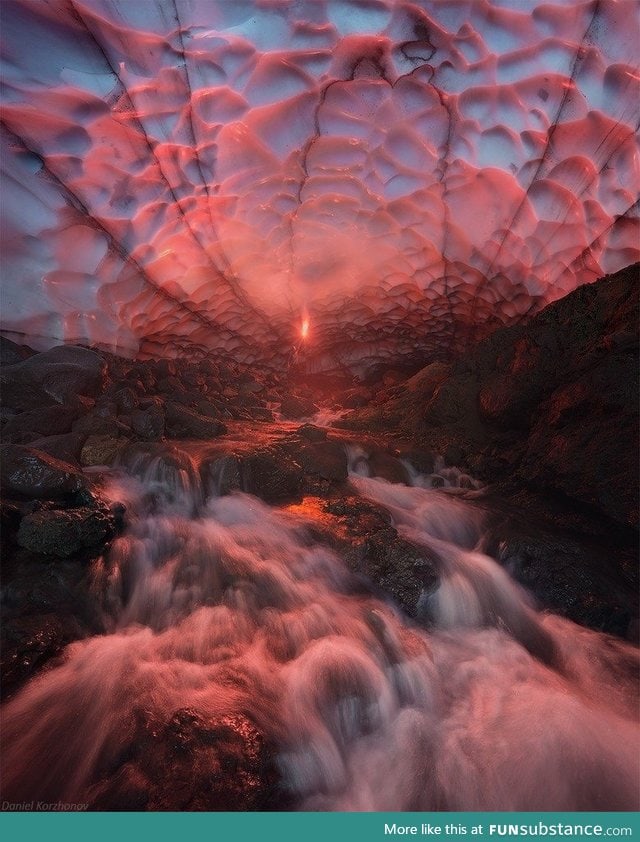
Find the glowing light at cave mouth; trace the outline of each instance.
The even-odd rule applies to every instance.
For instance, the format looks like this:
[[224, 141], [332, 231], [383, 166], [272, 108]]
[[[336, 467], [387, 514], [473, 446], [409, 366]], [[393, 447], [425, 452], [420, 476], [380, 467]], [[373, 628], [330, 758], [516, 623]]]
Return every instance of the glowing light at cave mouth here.
[[580, 285], [638, 259], [638, 9], [634, 0], [596, 2], [393, 2], [389, 0], [324, 0], [302, 3], [71, 0], [66, 4], [12, 0], [1, 4], [5, 58], [2, 157], [5, 192], [3, 207], [4, 331], [41, 349], [61, 341], [90, 343], [128, 354], [172, 355], [219, 351], [249, 362], [281, 365], [290, 349], [290, 314], [306, 303], [313, 307], [316, 366], [351, 366], [413, 352], [436, 358], [458, 352], [499, 325], [517, 322]]

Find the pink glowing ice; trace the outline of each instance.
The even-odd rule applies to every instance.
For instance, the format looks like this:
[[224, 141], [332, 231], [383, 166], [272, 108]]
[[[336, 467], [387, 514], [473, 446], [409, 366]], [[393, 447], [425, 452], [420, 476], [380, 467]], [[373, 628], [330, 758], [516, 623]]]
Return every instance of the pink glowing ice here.
[[302, 312], [312, 319], [315, 365], [327, 367], [417, 350], [446, 356], [502, 324], [516, 322], [578, 286], [639, 259], [638, 197], [639, 25], [635, 0], [592, 2], [409, 0], [217, 0], [134, 2], [123, 0], [71, 0], [68, 4], [10, 0], [1, 4], [4, 51], [3, 174], [4, 326], [40, 348], [64, 340], [98, 344], [126, 353], [176, 354], [199, 348], [229, 352], [242, 359], [277, 363], [300, 337]]

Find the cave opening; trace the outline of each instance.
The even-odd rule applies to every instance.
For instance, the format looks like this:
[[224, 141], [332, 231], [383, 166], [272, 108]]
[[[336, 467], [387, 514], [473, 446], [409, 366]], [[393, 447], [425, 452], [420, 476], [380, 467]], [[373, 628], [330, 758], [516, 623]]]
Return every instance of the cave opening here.
[[2, 804], [77, 804], [93, 810], [520, 811], [638, 810], [638, 367], [640, 24], [636, 0], [153, 0], [3, 0], [1, 154], [2, 309], [0, 363], [2, 518]]

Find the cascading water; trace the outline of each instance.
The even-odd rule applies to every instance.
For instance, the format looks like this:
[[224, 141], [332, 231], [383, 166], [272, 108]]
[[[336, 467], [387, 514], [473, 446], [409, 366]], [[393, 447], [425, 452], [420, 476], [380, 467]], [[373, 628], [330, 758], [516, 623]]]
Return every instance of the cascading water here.
[[[432, 489], [430, 478], [415, 474], [411, 487], [364, 475], [362, 454], [352, 454], [350, 480], [356, 493], [387, 509], [401, 535], [438, 557], [440, 585], [420, 598], [421, 628], [408, 622], [394, 606], [366, 592], [335, 551], [317, 541], [307, 519], [298, 513], [270, 507], [243, 492], [205, 500], [188, 455], [181, 459], [137, 458], [107, 479], [104, 494], [128, 507], [128, 525], [105, 558], [93, 563], [93, 586], [102, 603], [108, 633], [71, 644], [61, 662], [32, 681], [3, 708], [3, 798], [65, 800], [118, 809], [118, 791], [126, 790], [132, 804], [153, 809], [216, 809], [219, 790], [237, 776], [245, 793], [258, 787], [253, 759], [263, 752], [278, 797], [266, 805], [315, 810], [552, 810], [635, 809], [638, 786], [638, 736], [634, 723], [636, 650], [628, 644], [536, 610], [530, 597], [490, 558], [480, 552], [484, 528], [483, 514], [454, 489]], [[188, 761], [188, 773], [161, 769], [165, 742]], [[264, 807], [265, 802], [247, 800], [238, 807]]]

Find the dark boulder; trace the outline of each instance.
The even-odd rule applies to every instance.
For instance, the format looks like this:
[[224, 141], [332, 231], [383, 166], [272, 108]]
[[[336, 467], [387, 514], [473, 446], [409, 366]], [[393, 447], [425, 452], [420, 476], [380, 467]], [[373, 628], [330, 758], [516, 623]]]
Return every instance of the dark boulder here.
[[312, 424], [307, 423], [298, 428], [297, 433], [301, 437], [313, 442], [319, 442], [327, 439], [327, 431]]
[[204, 440], [214, 438], [227, 432], [226, 427], [219, 421], [202, 415], [195, 411], [168, 400], [165, 405], [166, 420], [165, 427], [166, 435], [171, 438], [186, 439], [199, 439]]
[[80, 457], [85, 440], [85, 435], [71, 432], [65, 434], [48, 436], [36, 439], [31, 443], [31, 447], [44, 453], [56, 459], [76, 467], [80, 465]]
[[2, 465], [2, 489], [6, 494], [39, 499], [59, 499], [76, 493], [88, 487], [86, 479], [70, 465], [36, 449], [10, 444], [0, 447], [0, 457]]
[[352, 569], [364, 574], [402, 607], [410, 617], [420, 617], [419, 604], [423, 593], [429, 593], [435, 589], [438, 581], [438, 560], [429, 550], [420, 549], [399, 537], [395, 529], [388, 527], [374, 533], [346, 553], [346, 561]]
[[113, 437], [108, 435], [94, 435], [86, 438], [82, 447], [80, 455], [80, 463], [84, 466], [112, 465], [127, 443], [126, 439]]
[[270, 422], [274, 420], [273, 412], [266, 407], [253, 405], [249, 405], [244, 409], [249, 419], [257, 421]]
[[345, 408], [354, 409], [367, 406], [371, 400], [373, 396], [372, 390], [364, 386], [360, 386], [356, 387], [353, 387], [343, 394], [341, 401], [342, 404]]
[[164, 721], [148, 712], [140, 712], [125, 762], [94, 790], [92, 808], [105, 810], [202, 811], [242, 811], [268, 809], [276, 793], [278, 778], [273, 751], [262, 732], [254, 723], [241, 713], [232, 713], [216, 716], [191, 708], [180, 708]]
[[16, 440], [26, 433], [36, 438], [46, 436], [70, 433], [73, 423], [87, 408], [79, 402], [75, 401], [63, 406], [43, 406], [38, 409], [30, 410], [17, 414], [5, 424], [2, 433], [4, 441], [8, 442]]
[[280, 411], [283, 416], [288, 419], [298, 419], [310, 416], [317, 412], [318, 407], [312, 400], [294, 395], [289, 395], [282, 398]]
[[95, 506], [87, 507], [61, 510], [55, 509], [44, 509], [25, 516], [20, 523], [17, 535], [17, 543], [24, 548], [39, 554], [65, 558], [72, 556], [83, 550], [99, 550], [113, 534], [114, 530], [113, 517], [107, 508]]
[[19, 345], [3, 336], [0, 336], [0, 366], [12, 365], [18, 363], [31, 356], [36, 352], [24, 345]]
[[38, 409], [45, 405], [58, 404], [66, 404], [70, 401], [75, 401], [78, 395], [96, 396], [103, 389], [106, 365], [99, 355], [86, 349], [74, 346], [60, 346], [11, 365], [4, 366], [0, 372], [0, 390], [4, 404], [19, 410]]
[[387, 480], [388, 482], [409, 485], [410, 481], [409, 473], [407, 468], [400, 459], [390, 454], [383, 451], [376, 450], [369, 456], [368, 463], [372, 476], [378, 477]]
[[390, 515], [385, 510], [359, 498], [345, 497], [323, 504], [323, 511], [334, 519], [329, 533], [336, 549], [340, 552], [351, 570], [366, 577], [378, 590], [391, 597], [402, 607], [409, 616], [420, 619], [419, 603], [424, 593], [429, 593], [437, 587], [439, 561], [430, 551], [418, 547], [401, 538], [391, 524]]
[[117, 389], [113, 395], [113, 400], [117, 407], [118, 412], [124, 414], [129, 413], [137, 407], [138, 403], [138, 399], [134, 391], [131, 387], [128, 386]]
[[143, 440], [150, 441], [156, 441], [163, 438], [165, 427], [165, 415], [161, 404], [159, 402], [144, 409], [136, 409], [131, 412], [130, 418], [132, 431], [135, 436]]
[[204, 399], [200, 398], [195, 404], [194, 409], [196, 411], [202, 416], [216, 419], [220, 417], [220, 413], [225, 409], [225, 405], [220, 401], [213, 398]]
[[203, 488], [207, 497], [215, 497], [227, 495], [234, 491], [242, 490], [243, 486], [242, 482], [241, 461], [236, 454], [228, 454], [222, 456], [205, 459], [200, 466], [200, 474]]
[[301, 466], [286, 454], [275, 448], [266, 448], [246, 455], [241, 458], [241, 467], [242, 489], [248, 493], [253, 494], [270, 503], [295, 498], [299, 496], [303, 478], [303, 470]]
[[2, 699], [6, 699], [11, 695], [33, 674], [53, 658], [59, 655], [66, 644], [81, 637], [86, 633], [76, 617], [62, 617], [55, 613], [47, 613], [14, 617], [4, 620], [2, 631], [1, 661], [2, 665]]
[[324, 479], [334, 482], [344, 482], [347, 478], [347, 458], [345, 448], [340, 442], [332, 440], [316, 441], [299, 440], [280, 444], [279, 451], [286, 455], [287, 459], [300, 465], [305, 474], [316, 475]]
[[126, 428], [118, 420], [114, 415], [110, 414], [110, 406], [101, 406], [96, 408], [73, 423], [72, 429], [74, 433], [86, 436], [109, 436], [116, 439], [121, 433], [127, 432]]
[[570, 497], [631, 526], [637, 526], [639, 521], [637, 468], [634, 464], [638, 446], [638, 396], [635, 381], [638, 375], [638, 364], [633, 355], [611, 353], [583, 373], [560, 385], [538, 409], [538, 417], [530, 432], [517, 475], [529, 485], [541, 489], [558, 489]]

